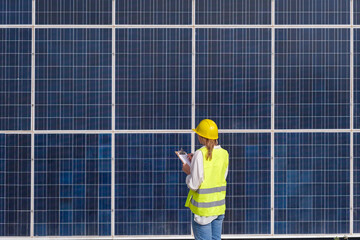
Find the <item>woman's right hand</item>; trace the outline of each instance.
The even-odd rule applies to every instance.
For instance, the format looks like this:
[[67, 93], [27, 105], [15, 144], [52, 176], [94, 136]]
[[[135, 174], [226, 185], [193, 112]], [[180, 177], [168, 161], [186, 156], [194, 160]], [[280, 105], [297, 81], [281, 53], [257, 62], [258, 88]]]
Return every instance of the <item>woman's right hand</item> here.
[[189, 153], [188, 156], [190, 163], [192, 159], [194, 154], [193, 153]]
[[188, 164], [183, 164], [182, 170], [184, 170], [182, 171], [188, 175], [190, 175], [191, 172], [190, 167]]

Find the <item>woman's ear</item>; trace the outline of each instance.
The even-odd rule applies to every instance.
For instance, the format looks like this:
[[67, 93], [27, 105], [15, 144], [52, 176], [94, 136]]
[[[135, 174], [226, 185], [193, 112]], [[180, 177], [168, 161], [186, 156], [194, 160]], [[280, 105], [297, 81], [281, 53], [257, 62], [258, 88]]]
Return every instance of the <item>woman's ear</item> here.
[[205, 145], [204, 138], [198, 135], [198, 138], [199, 142], [201, 145]]

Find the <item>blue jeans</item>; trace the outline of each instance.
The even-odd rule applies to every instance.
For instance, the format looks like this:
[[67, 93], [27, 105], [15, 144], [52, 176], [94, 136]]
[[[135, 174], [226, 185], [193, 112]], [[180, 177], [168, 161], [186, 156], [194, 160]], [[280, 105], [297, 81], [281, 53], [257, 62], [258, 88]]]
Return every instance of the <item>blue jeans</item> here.
[[210, 223], [206, 225], [201, 225], [195, 222], [194, 220], [194, 216], [192, 213], [192, 224], [195, 240], [221, 240], [222, 224], [224, 217], [224, 215], [220, 215], [214, 220]]

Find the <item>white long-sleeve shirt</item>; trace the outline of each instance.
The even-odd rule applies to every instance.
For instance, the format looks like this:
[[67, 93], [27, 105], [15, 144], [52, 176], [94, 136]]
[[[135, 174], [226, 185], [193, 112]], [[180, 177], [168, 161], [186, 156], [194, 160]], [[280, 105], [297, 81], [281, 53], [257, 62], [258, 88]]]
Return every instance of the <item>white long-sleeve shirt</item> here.
[[[191, 172], [186, 178], [186, 183], [189, 188], [195, 191], [199, 188], [204, 179], [204, 175], [203, 158], [202, 151], [198, 150], [194, 153], [193, 157], [191, 161], [190, 172]], [[211, 216], [207, 217], [205, 216], [201, 216], [194, 214], [194, 221], [201, 225], [205, 225], [210, 223], [215, 219], [219, 216]], [[227, 167], [225, 174], [225, 180], [227, 177], [228, 173], [228, 169]], [[213, 148], [216, 149], [220, 149], [221, 147], [222, 146], [218, 145]]]

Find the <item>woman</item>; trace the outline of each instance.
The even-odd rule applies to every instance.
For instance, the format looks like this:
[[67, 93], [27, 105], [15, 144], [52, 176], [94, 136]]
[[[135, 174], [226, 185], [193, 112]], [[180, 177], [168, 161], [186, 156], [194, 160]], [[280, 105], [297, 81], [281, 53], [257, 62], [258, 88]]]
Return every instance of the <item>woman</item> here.
[[227, 151], [220, 146], [217, 141], [218, 137], [218, 129], [216, 123], [209, 119], [204, 119], [199, 124], [196, 129], [192, 129], [197, 133], [200, 144], [204, 145], [193, 154], [188, 154], [191, 161], [191, 166], [183, 164], [183, 170], [187, 175], [186, 182], [190, 190], [187, 199], [185, 206], [190, 208], [192, 212], [192, 223], [194, 235], [196, 240], [221, 240], [222, 223], [224, 218], [225, 208], [226, 184], [226, 179], [228, 171], [229, 156]]

